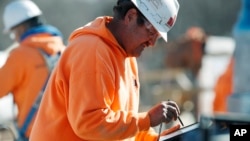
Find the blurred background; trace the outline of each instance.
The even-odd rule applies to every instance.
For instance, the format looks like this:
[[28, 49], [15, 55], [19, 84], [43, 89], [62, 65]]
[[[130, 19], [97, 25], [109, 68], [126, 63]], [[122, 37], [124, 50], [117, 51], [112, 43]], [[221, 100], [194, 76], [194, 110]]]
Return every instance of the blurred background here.
[[[234, 40], [232, 37], [232, 28], [237, 18], [240, 7], [240, 0], [178, 0], [180, 4], [180, 10], [175, 25], [168, 35], [169, 42], [165, 43], [162, 39], [158, 40], [156, 47], [146, 49], [140, 58], [138, 58], [140, 75], [141, 89], [141, 111], [146, 110], [155, 103], [168, 99], [175, 100], [181, 108], [182, 113], [181, 117], [185, 125], [197, 122], [201, 114], [213, 112], [214, 87], [218, 78], [226, 68], [235, 46]], [[47, 23], [51, 24], [59, 28], [64, 36], [64, 41], [67, 45], [67, 40], [71, 32], [75, 29], [89, 22], [98, 16], [107, 15], [112, 15], [112, 8], [117, 0], [34, 0], [39, 6], [43, 12]], [[12, 105], [11, 96], [8, 96], [0, 100], [0, 120], [9, 119], [12, 115]], [[8, 35], [0, 34], [0, 65], [4, 63], [6, 57], [12, 43]], [[189, 42], [189, 37], [196, 36], [197, 32], [197, 38], [201, 38], [201, 47], [193, 47], [198, 45], [198, 41], [194, 44]], [[0, 14], [2, 19], [4, 7], [9, 0], [0, 0]], [[0, 30], [3, 30], [3, 24], [1, 19]], [[196, 30], [201, 29], [201, 32]], [[193, 26], [195, 29], [191, 30]]]
[[[237, 13], [240, 7], [240, 0], [178, 0], [180, 4], [180, 9], [179, 13], [178, 18], [174, 27], [169, 33], [169, 40], [177, 37], [181, 34], [185, 32], [188, 27], [193, 26], [199, 26], [203, 28], [208, 34], [214, 35], [231, 36], [231, 28], [237, 17]], [[55, 25], [61, 30], [64, 35], [65, 41], [67, 41], [67, 38], [72, 30], [87, 23], [91, 20], [98, 16], [107, 15], [112, 15], [112, 8], [116, 1], [116, 0], [56, 0], [32, 0], [39, 5], [44, 14], [44, 16], [48, 23]], [[11, 42], [8, 36], [0, 34], [0, 49], [2, 50], [9, 46]], [[12, 0], [0, 0], [0, 10], [1, 18], [0, 29], [3, 30], [2, 16], [4, 8], [7, 2]]]

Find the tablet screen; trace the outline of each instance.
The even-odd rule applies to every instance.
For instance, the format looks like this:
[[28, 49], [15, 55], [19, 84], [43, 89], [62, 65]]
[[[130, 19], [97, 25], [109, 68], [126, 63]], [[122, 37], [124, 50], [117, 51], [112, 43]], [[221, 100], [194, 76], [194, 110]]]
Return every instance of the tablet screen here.
[[194, 132], [199, 129], [199, 123], [196, 123], [183, 127], [176, 131], [167, 135], [163, 136], [160, 137], [160, 141], [164, 141], [167, 140], [169, 141], [169, 139], [172, 140], [170, 139], [175, 140], [180, 140], [181, 136], [183, 136], [185, 134], [192, 134], [190, 133]]

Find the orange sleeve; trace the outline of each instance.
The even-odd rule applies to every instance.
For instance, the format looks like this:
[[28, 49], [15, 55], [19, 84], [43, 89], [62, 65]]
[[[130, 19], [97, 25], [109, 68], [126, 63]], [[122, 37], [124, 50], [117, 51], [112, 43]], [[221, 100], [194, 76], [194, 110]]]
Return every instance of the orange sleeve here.
[[227, 106], [226, 100], [228, 96], [232, 93], [233, 81], [233, 59], [231, 59], [228, 66], [227, 66], [226, 70], [219, 78], [215, 86], [215, 97], [213, 105], [213, 108], [214, 112], [226, 112], [227, 110]]

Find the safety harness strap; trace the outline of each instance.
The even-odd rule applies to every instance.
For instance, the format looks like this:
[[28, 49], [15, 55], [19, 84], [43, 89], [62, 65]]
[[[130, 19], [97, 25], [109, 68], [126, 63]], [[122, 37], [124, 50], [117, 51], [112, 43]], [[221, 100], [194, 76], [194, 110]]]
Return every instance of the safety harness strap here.
[[25, 134], [31, 122], [39, 107], [42, 97], [48, 81], [51, 73], [58, 60], [60, 56], [60, 52], [54, 55], [48, 55], [44, 50], [40, 49], [39, 50], [39, 51], [43, 57], [46, 63], [49, 70], [49, 74], [46, 81], [43, 86], [38, 95], [27, 116], [22, 127], [20, 128], [19, 129], [20, 139], [21, 137], [23, 141], [28, 140]]

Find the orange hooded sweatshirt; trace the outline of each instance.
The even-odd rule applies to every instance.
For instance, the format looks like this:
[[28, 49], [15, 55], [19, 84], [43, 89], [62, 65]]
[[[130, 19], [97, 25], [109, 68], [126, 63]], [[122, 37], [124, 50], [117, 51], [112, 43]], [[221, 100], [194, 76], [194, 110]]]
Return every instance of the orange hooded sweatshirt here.
[[[10, 93], [13, 94], [13, 99], [18, 108], [17, 123], [20, 128], [23, 124], [33, 104], [44, 84], [48, 76], [49, 71], [45, 61], [38, 49], [39, 48], [43, 50], [47, 53], [51, 55], [55, 54], [64, 50], [65, 46], [63, 45], [62, 38], [58, 36], [52, 36], [47, 33], [38, 33], [29, 35], [23, 40], [21, 42], [18, 46], [11, 51], [4, 65], [0, 69], [0, 98]], [[26, 135], [28, 137], [31, 129], [32, 123], [31, 123], [27, 130]]]
[[74, 31], [69, 38], [69, 44], [60, 59], [58, 65], [52, 75], [42, 100], [30, 139], [32, 141], [96, 141], [110, 141], [114, 140], [127, 141], [152, 141], [157, 139], [157, 135], [150, 127], [150, 121], [147, 113], [138, 113], [139, 103], [139, 86], [138, 72], [136, 58], [132, 57], [127, 57], [126, 53], [118, 43], [110, 31], [106, 28], [105, 24], [111, 21], [112, 17], [99, 17], [91, 23]]

